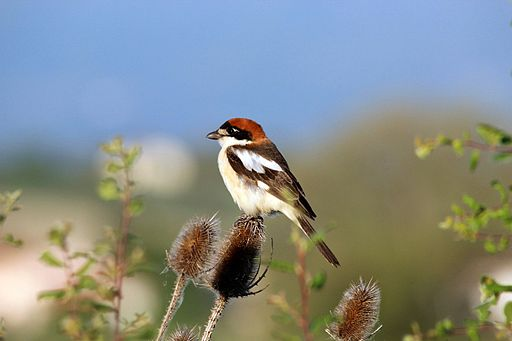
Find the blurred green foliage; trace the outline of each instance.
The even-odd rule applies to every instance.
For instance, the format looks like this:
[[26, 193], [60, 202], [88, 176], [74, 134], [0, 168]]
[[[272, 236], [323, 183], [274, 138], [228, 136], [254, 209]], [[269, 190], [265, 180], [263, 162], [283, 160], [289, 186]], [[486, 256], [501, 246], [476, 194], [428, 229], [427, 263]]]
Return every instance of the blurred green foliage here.
[[[3, 230], [5, 222], [10, 214], [20, 209], [18, 202], [21, 196], [22, 192], [21, 190], [17, 190], [12, 192], [6, 192], [0, 193], [0, 240], [7, 245], [15, 247], [20, 247], [23, 245], [23, 241], [20, 239], [18, 239], [11, 233], [4, 234]], [[0, 340], [4, 340], [6, 336], [7, 330], [5, 324], [5, 319], [2, 317], [0, 317]]]
[[20, 196], [21, 198], [22, 190], [15, 190], [17, 191], [0, 193], [0, 235], [1, 241], [12, 246], [16, 247], [20, 247], [23, 245], [23, 241], [21, 239], [17, 239], [12, 233], [3, 234], [3, 228], [8, 216], [13, 212], [17, 211], [21, 208], [18, 203]]
[[[98, 194], [104, 201], [118, 201], [122, 207], [119, 227], [106, 227], [103, 240], [96, 242], [92, 251], [71, 251], [68, 241], [73, 226], [69, 223], [63, 223], [51, 229], [48, 239], [52, 248], [41, 253], [40, 260], [48, 266], [60, 268], [65, 272], [66, 282], [64, 287], [41, 292], [38, 296], [38, 300], [50, 300], [63, 307], [63, 313], [60, 322], [60, 331], [70, 339], [77, 341], [100, 341], [109, 339], [120, 340], [131, 338], [138, 339], [150, 337], [152, 333], [152, 326], [146, 312], [138, 314], [131, 320], [121, 319], [121, 303], [123, 299], [123, 278], [134, 275], [145, 268], [145, 252], [136, 241], [137, 237], [130, 234], [129, 230], [132, 219], [142, 213], [143, 207], [142, 199], [134, 195], [135, 185], [131, 175], [133, 166], [141, 151], [140, 147], [125, 148], [122, 138], [115, 138], [109, 143], [102, 145], [102, 150], [110, 157], [105, 168], [108, 175], [99, 182]], [[114, 315], [114, 322], [109, 322], [108, 315]], [[111, 323], [114, 331], [112, 336], [109, 330]], [[59, 252], [59, 256], [54, 252]]]
[[[512, 209], [509, 192], [512, 191], [512, 184], [505, 185], [497, 180], [491, 180], [491, 187], [497, 192], [498, 204], [494, 207], [489, 207], [466, 193], [462, 198], [465, 208], [457, 204], [452, 204], [451, 209], [453, 214], [447, 217], [440, 225], [441, 229], [452, 230], [462, 239], [474, 242], [482, 239], [485, 251], [492, 254], [508, 250], [512, 234]], [[503, 316], [502, 321], [491, 319], [491, 308], [497, 305], [502, 294], [512, 292], [512, 285], [502, 285], [489, 276], [485, 275], [480, 279], [481, 303], [475, 309], [477, 319], [467, 319], [464, 327], [454, 327], [454, 323], [449, 319], [444, 319], [436, 323], [435, 327], [423, 333], [417, 323], [413, 325], [412, 334], [404, 336], [404, 341], [417, 341], [433, 339], [444, 339], [448, 336], [466, 335], [471, 341], [480, 341], [482, 332], [493, 332], [497, 340], [510, 340], [512, 336], [512, 301], [506, 302], [502, 312]], [[512, 158], [512, 139], [510, 134], [499, 128], [486, 124], [478, 124], [476, 131], [480, 140], [474, 140], [468, 132], [462, 139], [454, 139], [439, 135], [434, 139], [416, 139], [416, 153], [419, 158], [424, 158], [441, 146], [451, 146], [458, 157], [463, 155], [467, 150], [471, 150], [470, 163], [470, 170], [475, 171], [478, 165], [481, 151], [492, 153], [495, 161], [502, 162]], [[492, 222], [499, 222], [498, 232], [492, 234], [485, 232], [490, 226]]]

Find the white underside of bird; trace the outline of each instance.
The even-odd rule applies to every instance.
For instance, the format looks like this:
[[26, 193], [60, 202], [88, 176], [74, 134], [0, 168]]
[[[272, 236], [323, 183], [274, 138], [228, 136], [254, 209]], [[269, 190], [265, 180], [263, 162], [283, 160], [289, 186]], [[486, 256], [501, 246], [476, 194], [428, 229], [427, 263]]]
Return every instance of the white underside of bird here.
[[[258, 181], [256, 185], [247, 181], [241, 176], [236, 173], [231, 166], [227, 157], [226, 149], [233, 145], [240, 145], [240, 142], [230, 137], [220, 141], [222, 147], [218, 157], [218, 164], [220, 172], [224, 182], [234, 201], [243, 212], [249, 215], [256, 216], [262, 215], [263, 216], [269, 215], [277, 211], [283, 214], [296, 224], [300, 226], [300, 224], [296, 217], [298, 214], [297, 210], [289, 204], [273, 195], [268, 192], [269, 186], [263, 182]], [[262, 166], [279, 171], [282, 171], [281, 167], [273, 161], [264, 158], [254, 153], [248, 152], [242, 152], [237, 155], [248, 170], [259, 171], [265, 172]]]

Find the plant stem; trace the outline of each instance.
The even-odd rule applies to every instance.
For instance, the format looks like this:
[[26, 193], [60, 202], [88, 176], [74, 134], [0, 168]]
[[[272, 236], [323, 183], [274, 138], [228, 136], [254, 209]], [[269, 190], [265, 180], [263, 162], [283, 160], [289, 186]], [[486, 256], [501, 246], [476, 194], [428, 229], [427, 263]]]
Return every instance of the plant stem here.
[[172, 297], [170, 302], [165, 316], [160, 327], [156, 340], [159, 341], [162, 339], [168, 326], [170, 322], [174, 316], [182, 301], [183, 295], [187, 280], [186, 276], [183, 273], [178, 275], [175, 285]]
[[313, 341], [313, 336], [309, 328], [309, 300], [310, 290], [307, 282], [306, 275], [306, 252], [301, 242], [296, 242], [297, 257], [298, 261], [296, 269], [296, 273], [300, 289], [301, 299], [301, 308], [299, 322], [300, 327], [303, 332], [305, 341]]
[[[67, 239], [65, 239], [62, 246], [62, 250], [64, 258], [64, 269], [66, 277], [66, 287], [72, 291], [75, 285], [76, 275], [73, 266], [72, 259], [70, 253]], [[78, 318], [79, 311], [78, 310], [77, 303], [78, 303], [76, 299], [72, 299], [70, 302], [70, 307], [69, 312], [70, 316], [74, 319]], [[74, 335], [69, 335], [72, 340], [79, 341], [82, 337], [82, 330], [80, 332]]]
[[[460, 326], [462, 327], [456, 327], [451, 330], [447, 336], [467, 336], [468, 327], [464, 327]], [[483, 322], [482, 324], [478, 326], [478, 330], [481, 332], [487, 332], [495, 330], [499, 330], [493, 323], [487, 322]], [[421, 333], [416, 335], [421, 336], [421, 340], [434, 340], [439, 339], [439, 336], [433, 335], [428, 334], [430, 333]]]
[[209, 319], [202, 337], [201, 341], [210, 341], [214, 329], [226, 305], [228, 300], [225, 297], [219, 296], [216, 300], [212, 309]]
[[120, 237], [118, 235], [115, 259], [116, 274], [114, 283], [116, 291], [116, 296], [114, 304], [115, 313], [114, 340], [117, 341], [122, 341], [123, 338], [120, 332], [120, 319], [122, 296], [122, 289], [125, 272], [126, 262], [126, 252], [128, 240], [128, 231], [132, 217], [129, 207], [132, 197], [131, 189], [132, 183], [130, 177], [129, 171], [125, 169], [124, 174], [125, 185], [124, 185], [122, 201], [122, 211], [120, 227]]
[[465, 141], [464, 145], [467, 147], [480, 150], [482, 151], [486, 151], [504, 153], [512, 153], [512, 147], [508, 146], [498, 146], [490, 145], [471, 140], [467, 140], [469, 141]]

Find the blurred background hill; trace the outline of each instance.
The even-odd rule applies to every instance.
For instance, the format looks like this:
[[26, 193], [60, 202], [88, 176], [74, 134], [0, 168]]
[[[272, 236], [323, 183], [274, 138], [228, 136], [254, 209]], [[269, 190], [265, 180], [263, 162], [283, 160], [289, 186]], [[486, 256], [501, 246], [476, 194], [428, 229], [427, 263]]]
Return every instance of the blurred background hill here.
[[[164, 249], [170, 246], [183, 223], [193, 216], [219, 214], [225, 232], [239, 214], [220, 178], [215, 161], [219, 147], [203, 137], [231, 116], [247, 116], [259, 121], [286, 156], [319, 217], [316, 226], [326, 231], [329, 244], [342, 262], [342, 269], [334, 270], [315, 252], [308, 261], [312, 269], [324, 269], [329, 276], [325, 289], [313, 295], [313, 314], [325, 313], [334, 307], [345, 288], [361, 276], [379, 281], [382, 291], [381, 321], [384, 326], [376, 340], [398, 340], [415, 320], [426, 326], [448, 315], [460, 323], [478, 302], [478, 281], [482, 268], [493, 268], [498, 281], [511, 260], [484, 254], [481, 245], [454, 242], [454, 236], [436, 227], [464, 192], [492, 202], [498, 201], [488, 184], [493, 177], [511, 182], [509, 169], [484, 162], [475, 174], [449, 151], [436, 152], [428, 161], [421, 161], [413, 154], [415, 136], [432, 136], [440, 132], [457, 135], [472, 129], [477, 122], [488, 122], [512, 132], [510, 19], [512, 6], [505, 2], [384, 2], [356, 1], [320, 3], [255, 1], [250, 3], [194, 4], [185, 2], [121, 3], [51, 1], [47, 2], [4, 2], [0, 4], [0, 41], [5, 48], [0, 57], [0, 95], [0, 190], [23, 189], [22, 211], [10, 217], [7, 228], [26, 241], [22, 250], [0, 246], [0, 315], [6, 318], [10, 340], [60, 340], [56, 319], [59, 311], [47, 303], [36, 303], [37, 291], [60, 286], [63, 274], [38, 263], [38, 255], [47, 247], [46, 233], [57, 220], [74, 222], [73, 247], [86, 250], [100, 236], [103, 226], [117, 224], [117, 206], [101, 202], [94, 191], [102, 173], [98, 145], [117, 134], [143, 146], [137, 177], [146, 201], [146, 211], [135, 221], [133, 232], [141, 237], [155, 271], [128, 281], [126, 315], [146, 310], [157, 323], [165, 310], [174, 276], [157, 273], [164, 268]], [[217, 340], [268, 340], [279, 325], [272, 320], [273, 309], [265, 302], [269, 294], [285, 290], [290, 298], [298, 295], [294, 277], [271, 271], [264, 281], [270, 286], [261, 294], [230, 304], [216, 331]], [[204, 324], [213, 295], [191, 285], [174, 324]], [[266, 219], [268, 235], [274, 239], [274, 258], [293, 260], [293, 248], [288, 241], [291, 226], [285, 218]]]

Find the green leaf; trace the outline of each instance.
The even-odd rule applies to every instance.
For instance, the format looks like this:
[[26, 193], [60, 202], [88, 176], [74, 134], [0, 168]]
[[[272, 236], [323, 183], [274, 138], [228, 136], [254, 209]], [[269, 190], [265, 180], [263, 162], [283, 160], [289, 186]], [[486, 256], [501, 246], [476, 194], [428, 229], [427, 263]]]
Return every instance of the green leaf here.
[[498, 252], [502, 252], [508, 249], [510, 240], [509, 239], [507, 236], [501, 236], [497, 244], [497, 250]]
[[508, 324], [512, 323], [512, 301], [510, 301], [506, 303], [504, 309], [504, 314], [506, 318], [506, 323]]
[[144, 205], [143, 201], [141, 197], [134, 197], [131, 201], [128, 207], [130, 214], [134, 217], [138, 216], [142, 213], [144, 209]]
[[492, 238], [487, 238], [484, 243], [484, 247], [485, 251], [489, 253], [494, 254], [498, 252], [498, 250], [497, 246]]
[[480, 289], [484, 298], [485, 299], [494, 298], [493, 304], [495, 304], [501, 293], [506, 292], [512, 292], [512, 285], [504, 285], [497, 282], [492, 278], [488, 276], [482, 276], [480, 283]]
[[116, 290], [113, 288], [102, 285], [99, 285], [96, 290], [99, 296], [103, 299], [109, 301], [113, 300], [116, 296]]
[[481, 304], [475, 308], [478, 318], [480, 322], [484, 322], [488, 320], [491, 314], [490, 309], [491, 306], [494, 305], [495, 300], [492, 300]]
[[106, 171], [113, 174], [117, 173], [124, 168], [124, 166], [116, 162], [112, 161], [106, 164]]
[[324, 314], [326, 315], [321, 315], [314, 318], [312, 320], [309, 328], [313, 333], [318, 332], [324, 329], [326, 325], [327, 325], [337, 320], [336, 319], [336, 318], [330, 314]]
[[112, 306], [98, 302], [93, 301], [91, 304], [92, 307], [99, 312], [107, 312], [105, 313], [111, 312], [115, 312], [115, 308], [112, 307]]
[[289, 262], [285, 261], [276, 260], [272, 260], [269, 265], [272, 270], [274, 270], [285, 273], [293, 273], [295, 272], [295, 268], [293, 264]]
[[464, 215], [464, 211], [461, 207], [456, 204], [452, 204], [451, 207], [452, 212], [456, 215], [458, 216], [462, 216]]
[[70, 223], [65, 223], [60, 226], [54, 228], [50, 230], [49, 235], [49, 239], [51, 244], [57, 246], [62, 249], [65, 245], [66, 241], [66, 239], [71, 231], [72, 228]]
[[79, 289], [88, 289], [92, 290], [96, 289], [98, 285], [95, 279], [91, 276], [85, 275], [86, 276], [81, 276], [79, 277], [78, 286]]
[[141, 152], [141, 147], [139, 146], [135, 146], [129, 149], [123, 159], [124, 163], [127, 168], [130, 168], [138, 157], [140, 156]]
[[484, 124], [482, 123], [477, 126], [476, 130], [481, 139], [488, 144], [493, 146], [500, 145], [506, 145], [512, 143], [512, 137], [507, 133], [500, 129], [495, 127], [488, 124]]
[[13, 234], [9, 233], [2, 237], [2, 240], [6, 243], [14, 247], [20, 247], [24, 244], [23, 240], [15, 238]]
[[440, 223], [439, 224], [439, 228], [444, 229], [450, 229], [453, 225], [454, 222], [453, 217], [449, 216], [448, 216]]
[[442, 134], [438, 134], [436, 137], [435, 141], [435, 145], [441, 146], [445, 146], [453, 144], [452, 143], [452, 139], [447, 137]]
[[465, 205], [466, 204], [473, 212], [474, 213], [480, 213], [482, 208], [482, 205], [481, 205], [472, 197], [468, 195], [463, 195], [463, 197], [462, 199]]
[[491, 180], [491, 186], [498, 192], [500, 196], [500, 200], [502, 204], [504, 204], [508, 202], [509, 194], [507, 190], [503, 184], [497, 180], [493, 180], [492, 182]]
[[63, 267], [64, 265], [64, 263], [60, 260], [48, 250], [43, 252], [39, 259], [43, 262], [50, 266], [57, 267]]
[[452, 142], [452, 147], [455, 153], [459, 156], [463, 156], [464, 154], [464, 146], [462, 140], [458, 139], [454, 139]]
[[323, 288], [326, 282], [327, 278], [327, 274], [325, 272], [321, 272], [316, 274], [311, 278], [310, 287], [310, 288], [315, 290], [319, 290]]
[[498, 153], [493, 156], [494, 160], [500, 162], [507, 162], [512, 160], [512, 153], [508, 153], [502, 152], [504, 153]]
[[44, 299], [51, 300], [58, 300], [64, 298], [66, 294], [66, 290], [64, 289], [54, 289], [56, 290], [51, 290], [45, 291], [38, 293], [37, 299], [40, 300], [46, 300]]
[[85, 274], [89, 269], [92, 265], [96, 263], [96, 260], [92, 258], [90, 258], [85, 261], [76, 272], [76, 275], [81, 276]]
[[422, 144], [416, 146], [415, 151], [416, 156], [420, 159], [425, 159], [431, 154], [433, 149], [432, 147], [427, 145]]
[[467, 320], [465, 321], [466, 329], [466, 333], [467, 335], [471, 341], [480, 341], [479, 332], [479, 324], [477, 321], [473, 320]]
[[312, 235], [310, 237], [311, 246], [314, 246], [319, 243], [325, 240], [325, 234], [323, 231], [319, 230]]
[[435, 333], [436, 337], [443, 337], [449, 335], [450, 335], [453, 330], [454, 326], [453, 322], [449, 319], [446, 318], [441, 321], [437, 322], [435, 326]]
[[143, 248], [138, 246], [134, 247], [130, 254], [128, 258], [128, 263], [126, 273], [127, 276], [131, 276], [135, 274], [135, 273], [139, 271], [143, 271], [145, 267], [144, 260], [145, 262], [145, 252]]
[[480, 157], [480, 151], [478, 150], [472, 150], [471, 154], [470, 155], [470, 169], [471, 171], [475, 171], [478, 166], [479, 161]]
[[98, 188], [98, 193], [101, 199], [108, 201], [118, 200], [120, 197], [120, 190], [118, 186], [117, 181], [113, 178], [105, 178], [100, 181]]
[[123, 140], [121, 137], [117, 137], [108, 143], [102, 144], [101, 147], [102, 151], [110, 155], [119, 155], [121, 152], [123, 148]]

